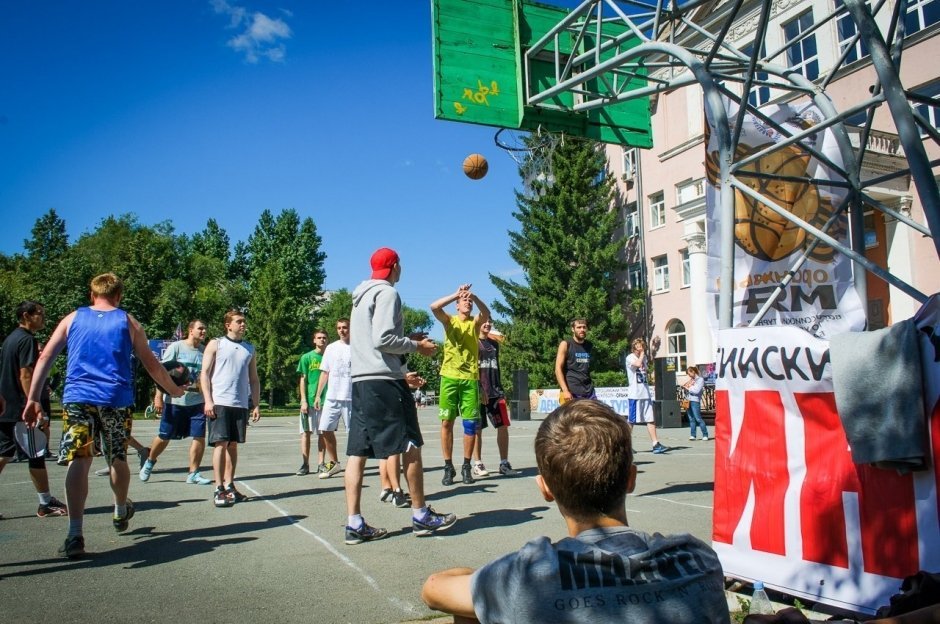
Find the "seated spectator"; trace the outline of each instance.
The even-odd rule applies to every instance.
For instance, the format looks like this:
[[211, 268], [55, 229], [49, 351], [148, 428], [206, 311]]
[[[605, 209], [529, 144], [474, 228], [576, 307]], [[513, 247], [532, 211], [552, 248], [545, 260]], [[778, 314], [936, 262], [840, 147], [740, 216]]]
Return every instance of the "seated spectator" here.
[[627, 527], [626, 495], [634, 489], [636, 475], [629, 425], [609, 407], [593, 399], [573, 400], [553, 411], [540, 427], [534, 444], [539, 473], [535, 481], [545, 501], [556, 501], [570, 536], [555, 543], [542, 536], [475, 571], [460, 567], [432, 574], [423, 587], [422, 598], [429, 607], [455, 615], [455, 622], [618, 622], [645, 623], [729, 622], [729, 613], [723, 589], [723, 573], [717, 556], [707, 544], [688, 534], [673, 535], [649, 534]]

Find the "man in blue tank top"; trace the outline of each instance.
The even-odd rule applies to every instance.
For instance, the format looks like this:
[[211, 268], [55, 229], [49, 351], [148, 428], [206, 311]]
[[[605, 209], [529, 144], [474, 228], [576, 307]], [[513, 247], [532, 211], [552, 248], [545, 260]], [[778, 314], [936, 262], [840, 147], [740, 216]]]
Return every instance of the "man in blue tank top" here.
[[54, 359], [67, 346], [67, 368], [62, 402], [64, 415], [62, 440], [59, 451], [59, 461], [68, 463], [65, 484], [69, 516], [69, 532], [59, 553], [71, 559], [84, 555], [83, 518], [88, 489], [87, 477], [93, 458], [96, 437], [102, 440], [102, 450], [111, 468], [111, 482], [115, 503], [113, 525], [118, 532], [125, 531], [134, 512], [133, 504], [127, 497], [130, 474], [125, 458], [132, 425], [133, 387], [131, 355], [135, 354], [150, 376], [173, 397], [183, 396], [183, 389], [177, 386], [150, 350], [146, 333], [134, 317], [118, 307], [123, 296], [123, 282], [111, 272], [92, 278], [90, 294], [92, 305], [74, 310], [59, 323], [37, 362], [23, 415], [28, 426], [35, 426], [42, 414], [40, 401], [42, 389]]

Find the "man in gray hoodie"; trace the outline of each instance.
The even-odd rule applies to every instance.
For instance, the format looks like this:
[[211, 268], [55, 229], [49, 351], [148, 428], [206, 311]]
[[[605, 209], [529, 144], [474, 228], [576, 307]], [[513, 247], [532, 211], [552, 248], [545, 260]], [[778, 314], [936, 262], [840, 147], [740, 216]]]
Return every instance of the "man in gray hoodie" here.
[[372, 278], [363, 282], [353, 291], [353, 308], [350, 319], [352, 413], [347, 445], [348, 460], [345, 475], [345, 486], [348, 517], [344, 543], [351, 545], [383, 538], [387, 533], [386, 529], [369, 526], [361, 515], [361, 490], [366, 458], [384, 459], [403, 453], [405, 475], [412, 501], [413, 532], [417, 536], [429, 536], [456, 523], [456, 515], [438, 513], [425, 503], [421, 448], [423, 442], [414, 401], [408, 386], [417, 384], [417, 374], [408, 372], [403, 357], [415, 352], [428, 356], [435, 354], [436, 344], [423, 333], [404, 336], [401, 300], [394, 286], [402, 276], [398, 253], [388, 248], [381, 248], [371, 256]]

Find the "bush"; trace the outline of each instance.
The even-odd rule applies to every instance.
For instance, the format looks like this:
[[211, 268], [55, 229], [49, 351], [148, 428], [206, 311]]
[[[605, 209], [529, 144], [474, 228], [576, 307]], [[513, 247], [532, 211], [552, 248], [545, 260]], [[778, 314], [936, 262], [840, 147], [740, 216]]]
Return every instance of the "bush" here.
[[592, 377], [595, 387], [622, 387], [628, 385], [626, 374], [620, 371], [605, 371], [607, 372], [592, 373]]

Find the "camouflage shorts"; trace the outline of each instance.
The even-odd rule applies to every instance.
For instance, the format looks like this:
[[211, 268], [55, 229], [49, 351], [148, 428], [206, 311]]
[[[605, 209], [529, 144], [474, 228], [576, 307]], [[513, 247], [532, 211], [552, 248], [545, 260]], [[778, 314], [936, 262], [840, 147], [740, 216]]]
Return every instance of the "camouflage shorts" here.
[[92, 457], [96, 450], [100, 450], [107, 459], [109, 465], [115, 460], [126, 460], [127, 447], [132, 427], [132, 407], [115, 408], [76, 403], [63, 404], [63, 432], [58, 455], [58, 463], [64, 465], [78, 457]]

